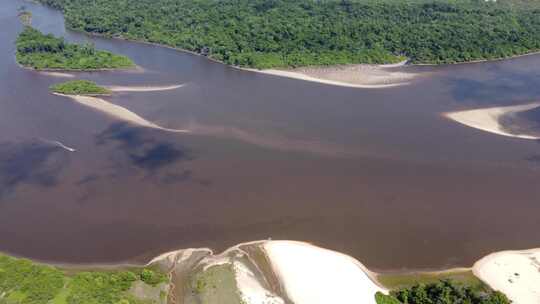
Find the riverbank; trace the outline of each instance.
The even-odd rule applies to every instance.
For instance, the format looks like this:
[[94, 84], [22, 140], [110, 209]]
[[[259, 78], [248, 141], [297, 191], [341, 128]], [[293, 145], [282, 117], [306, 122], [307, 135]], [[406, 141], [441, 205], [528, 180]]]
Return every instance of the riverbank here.
[[[111, 264], [47, 264], [62, 269], [73, 276], [82, 271], [132, 271], [138, 269], [151, 269], [167, 275], [168, 279], [160, 288], [168, 290], [169, 303], [215, 303], [220, 299], [226, 298], [235, 303], [257, 304], [261, 303], [280, 304], [292, 302], [296, 304], [357, 303], [376, 304], [375, 293], [388, 294], [390, 290], [396, 290], [413, 286], [419, 283], [430, 284], [449, 279], [469, 287], [476, 291], [485, 289], [484, 281], [490, 288], [506, 293], [515, 303], [526, 304], [537, 304], [540, 281], [540, 249], [521, 251], [508, 251], [491, 254], [478, 261], [472, 268], [459, 268], [433, 272], [373, 273], [357, 260], [347, 255], [299, 241], [266, 241], [262, 240], [238, 244], [216, 255], [210, 248], [194, 248], [171, 251], [160, 255], [141, 265], [125, 263]], [[390, 276], [394, 278], [392, 282], [388, 280]]]

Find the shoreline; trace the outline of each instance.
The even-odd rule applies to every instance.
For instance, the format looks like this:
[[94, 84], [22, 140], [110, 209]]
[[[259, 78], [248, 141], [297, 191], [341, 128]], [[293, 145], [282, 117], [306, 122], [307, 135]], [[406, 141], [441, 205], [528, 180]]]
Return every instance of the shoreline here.
[[85, 73], [113, 71], [128, 72], [137, 71], [144, 72], [145, 70], [144, 68], [136, 64], [132, 67], [116, 68], [110, 68], [88, 69], [77, 69], [55, 68], [48, 68], [42, 69], [36, 68], [29, 66], [25, 66], [19, 63], [15, 57], [15, 62], [20, 68], [36, 72], [45, 73], [56, 73], [56, 75], [52, 75], [50, 76], [67, 77], [74, 77], [74, 75], [67, 74], [75, 72]]
[[[30, 259], [34, 263], [51, 266], [67, 271], [124, 271], [136, 268], [155, 267], [167, 273], [169, 279], [168, 286], [173, 286], [189, 277], [210, 271], [214, 267], [229, 267], [237, 284], [235, 288], [243, 299], [267, 299], [273, 304], [281, 304], [291, 302], [302, 304], [324, 304], [332, 302], [337, 296], [342, 304], [357, 303], [375, 304], [375, 293], [380, 292], [387, 295], [391, 291], [410, 287], [420, 283], [426, 284], [447, 279], [466, 284], [472, 288], [480, 287], [503, 293], [514, 303], [525, 304], [538, 304], [540, 299], [540, 248], [518, 251], [509, 250], [491, 253], [476, 261], [471, 268], [453, 268], [431, 272], [422, 271], [380, 272], [372, 271], [352, 256], [306, 242], [290, 240], [260, 240], [238, 244], [218, 253], [209, 248], [187, 248], [165, 252], [143, 263], [118, 262], [114, 263], [64, 263]], [[0, 254], [16, 258], [29, 259], [24, 257], [0, 251]], [[179, 295], [173, 290], [173, 296]], [[260, 303], [249, 301], [245, 303]]]
[[479, 59], [470, 61], [450, 63], [439, 63], [441, 64], [433, 63], [419, 63], [411, 64], [411, 66], [426, 66], [430, 67], [445, 66], [452, 66], [459, 65], [476, 64], [483, 63], [498, 62], [508, 60], [517, 59], [523, 57], [529, 56], [538, 55], [540, 54], [540, 49], [536, 50], [522, 54], [514, 55], [506, 57], [497, 58], [491, 59]]
[[384, 287], [384, 284], [380, 283], [378, 277], [381, 275], [392, 275], [437, 274], [445, 274], [459, 272], [473, 271], [479, 262], [492, 256], [496, 256], [507, 253], [524, 252], [540, 252], [540, 248], [534, 249], [497, 251], [486, 255], [475, 261], [473, 265], [469, 267], [435, 268], [395, 270], [380, 270], [376, 271], [372, 270], [366, 266], [359, 260], [352, 256], [336, 251], [327, 248], [319, 247], [308, 242], [293, 240], [258, 240], [239, 243], [224, 250], [219, 252], [214, 251], [214, 249], [207, 247], [193, 247], [170, 250], [147, 259], [143, 262], [134, 262], [136, 256], [125, 260], [114, 262], [87, 262], [79, 263], [55, 261], [28, 257], [7, 251], [0, 251], [0, 255], [4, 255], [20, 259], [25, 259], [30, 260], [36, 263], [49, 265], [62, 268], [73, 269], [121, 269], [133, 267], [147, 267], [153, 265], [187, 251], [203, 251], [207, 252], [212, 256], [223, 256], [236, 250], [242, 250], [242, 247], [248, 245], [264, 245], [270, 242], [279, 242], [304, 245], [308, 245], [335, 253], [357, 261], [361, 265], [360, 268], [379, 286]]
[[[66, 28], [71, 31], [87, 35], [91, 37], [98, 37], [110, 39], [116, 39], [124, 41], [144, 44], [162, 47], [206, 58], [211, 61], [225, 65], [229, 67], [245, 70], [259, 70], [255, 68], [232, 65], [211, 57], [202, 54], [197, 52], [164, 44], [137, 39], [133, 39], [115, 35], [107, 35], [70, 28]], [[449, 63], [410, 63], [409, 59], [403, 60], [406, 62], [405, 66], [448, 66], [494, 62], [514, 59], [527, 56], [538, 55], [540, 54], [540, 48], [526, 53], [513, 55], [507, 57], [503, 57], [490, 59], [478, 59], [469, 61]], [[384, 65], [382, 66], [392, 67], [392, 65], [401, 64], [401, 62], [397, 63], [381, 64], [374, 64], [360, 63], [359, 65]], [[293, 67], [275, 67], [274, 69], [289, 69]], [[303, 67], [317, 67], [315, 64], [310, 66], [300, 66]], [[338, 66], [338, 64], [328, 65], [330, 67]], [[353, 63], [350, 63], [350, 65], [358, 65]]]
[[[352, 83], [344, 81], [338, 81], [321, 77], [316, 77], [293, 71], [297, 68], [289, 67], [278, 67], [264, 70], [248, 67], [232, 65], [203, 54], [178, 47], [137, 39], [128, 38], [118, 35], [105, 35], [71, 28], [67, 28], [71, 31], [92, 37], [99, 37], [109, 39], [116, 39], [124, 41], [138, 43], [165, 48], [197, 56], [203, 57], [212, 62], [218, 63], [234, 69], [275, 76], [325, 84], [344, 87], [370, 89], [379, 89], [396, 87], [411, 84], [407, 81], [392, 82], [387, 79], [390, 83], [369, 84], [371, 83]], [[398, 63], [384, 64], [356, 64], [317, 66], [303, 66], [298, 68], [303, 69], [319, 69], [323, 68], [330, 69], [338, 69], [342, 66], [375, 67], [380, 69], [407, 66], [429, 66], [434, 67], [473, 64], [477, 64], [510, 60], [522, 57], [536, 55], [540, 55], [540, 50], [534, 50], [527, 53], [498, 58], [488, 59], [481, 59], [463, 62], [447, 63], [410, 63], [408, 59]], [[411, 79], [421, 73], [408, 73], [413, 75]]]

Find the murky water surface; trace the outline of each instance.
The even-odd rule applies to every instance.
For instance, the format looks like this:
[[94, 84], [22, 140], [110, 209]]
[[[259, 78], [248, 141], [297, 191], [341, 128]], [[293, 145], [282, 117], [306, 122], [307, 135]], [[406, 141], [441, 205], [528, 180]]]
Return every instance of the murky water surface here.
[[[63, 16], [57, 11], [18, 0], [0, 1], [0, 173], [0, 250], [38, 259], [66, 262], [110, 262], [130, 260], [142, 261], [158, 253], [175, 248], [206, 246], [220, 250], [239, 242], [266, 238], [304, 240], [350, 254], [377, 270], [467, 266], [486, 253], [503, 249], [540, 247], [540, 143], [500, 136], [462, 126], [441, 116], [442, 112], [491, 106], [522, 104], [540, 99], [540, 55], [505, 61], [445, 67], [412, 67], [427, 74], [410, 86], [379, 90], [336, 87], [237, 70], [196, 56], [156, 46], [86, 36], [64, 30]], [[19, 68], [14, 59], [14, 41], [22, 28], [15, 13], [23, 3], [33, 12], [33, 25], [42, 31], [63, 35], [70, 41], [92, 41], [97, 47], [130, 56], [145, 71], [80, 73], [76, 76], [105, 85], [165, 85], [185, 83], [181, 89], [158, 92], [125, 92], [106, 99], [166, 128], [189, 128], [197, 132], [188, 135], [138, 127], [47, 92], [49, 85], [66, 80]], [[77, 151], [71, 152], [55, 144], [55, 140]], [[527, 119], [539, 119], [538, 113], [532, 112]]]

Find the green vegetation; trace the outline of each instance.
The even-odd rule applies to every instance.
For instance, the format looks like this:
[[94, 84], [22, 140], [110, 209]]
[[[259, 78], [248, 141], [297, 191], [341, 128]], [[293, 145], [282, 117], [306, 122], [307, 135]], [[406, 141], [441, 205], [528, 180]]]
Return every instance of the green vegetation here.
[[255, 0], [39, 0], [44, 3], [63, 10], [66, 17], [67, 26], [73, 29], [109, 36], [114, 36], [163, 44], [203, 54], [229, 64], [260, 68], [357, 63], [386, 63], [399, 61], [405, 56], [415, 63], [451, 63], [500, 58], [526, 53], [540, 49], [540, 2], [525, 0], [500, 0], [496, 1], [472, 0]]
[[129, 271], [88, 271], [69, 274], [57, 268], [34, 263], [28, 260], [9, 257], [4, 255], [0, 255], [0, 304], [120, 304], [134, 304], [161, 303], [162, 301], [159, 290], [155, 299], [150, 300], [146, 298], [142, 300], [136, 295], [129, 292], [132, 285], [136, 283], [151, 287], [168, 281], [164, 274], [148, 269], [136, 269]]
[[69, 95], [99, 95], [110, 94], [109, 90], [103, 87], [99, 86], [95, 83], [91, 81], [85, 80], [73, 80], [75, 81], [70, 81], [62, 83], [56, 84], [50, 87], [50, 90], [56, 93], [64, 94]]
[[16, 43], [17, 49], [16, 58], [18, 63], [24, 66], [39, 69], [87, 70], [109, 69], [120, 68], [128, 68], [134, 66], [133, 62], [127, 57], [118, 55], [105, 51], [96, 50], [94, 46], [90, 44], [79, 45], [66, 43], [63, 38], [58, 38], [51, 35], [45, 35], [29, 26], [26, 26], [24, 30], [17, 39]]
[[435, 272], [424, 272], [402, 273], [383, 273], [377, 275], [377, 281], [385, 287], [389, 289], [398, 289], [411, 287], [421, 283], [426, 284], [435, 283], [441, 280], [450, 280], [457, 283], [466, 285], [478, 290], [486, 288], [485, 284], [474, 275], [471, 270], [465, 269], [456, 269], [452, 270]]
[[510, 304], [511, 302], [505, 295], [497, 291], [492, 291], [488, 289], [480, 290], [475, 290], [469, 286], [453, 282], [449, 280], [443, 280], [436, 283], [424, 284], [418, 284], [412, 287], [391, 292], [391, 297], [376, 296], [377, 304], [392, 304], [397, 302], [393, 301], [398, 299], [398, 303], [409, 304], [455, 304], [459, 303], [468, 304]]
[[376, 303], [379, 304], [401, 304], [397, 299], [392, 296], [388, 295], [384, 295], [383, 293], [379, 292], [378, 291], [375, 295]]

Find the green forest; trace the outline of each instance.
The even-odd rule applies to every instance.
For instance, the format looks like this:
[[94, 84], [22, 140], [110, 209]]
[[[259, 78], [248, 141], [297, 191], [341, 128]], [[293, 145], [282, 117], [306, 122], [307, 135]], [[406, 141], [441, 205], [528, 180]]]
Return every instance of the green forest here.
[[111, 93], [107, 88], [102, 87], [91, 81], [85, 80], [72, 80], [74, 81], [69, 81], [53, 85], [50, 88], [51, 91], [57, 93], [71, 95], [106, 95]]
[[442, 280], [438, 282], [426, 284], [416, 284], [409, 288], [405, 288], [393, 291], [388, 296], [378, 292], [375, 296], [377, 304], [468, 304], [510, 304], [511, 302], [505, 295], [497, 291], [493, 291], [486, 288], [475, 288], [448, 280]]
[[18, 37], [16, 43], [17, 51], [16, 56], [17, 62], [23, 66], [38, 69], [88, 70], [124, 68], [134, 67], [134, 63], [129, 58], [106, 51], [96, 50], [94, 46], [90, 44], [78, 45], [65, 42], [63, 38], [57, 38], [50, 34], [46, 35], [35, 29], [29, 26], [25, 26], [25, 28]]
[[64, 11], [67, 26], [72, 29], [103, 35], [163, 44], [199, 53], [232, 65], [261, 68], [358, 63], [393, 63], [406, 57], [413, 63], [443, 64], [502, 58], [540, 50], [540, 1], [520, 0], [500, 0], [496, 1], [472, 0], [226, 0], [39, 0], [44, 3]]
[[55, 267], [35, 263], [28, 260], [15, 258], [0, 254], [0, 304], [128, 304], [148, 304], [162, 302], [160, 298], [152, 301], [138, 299], [134, 293], [130, 292], [130, 288], [136, 281], [150, 288], [159, 288], [159, 284], [169, 282], [164, 274], [150, 269], [140, 268], [123, 271], [85, 271], [81, 272], [65, 271]]

